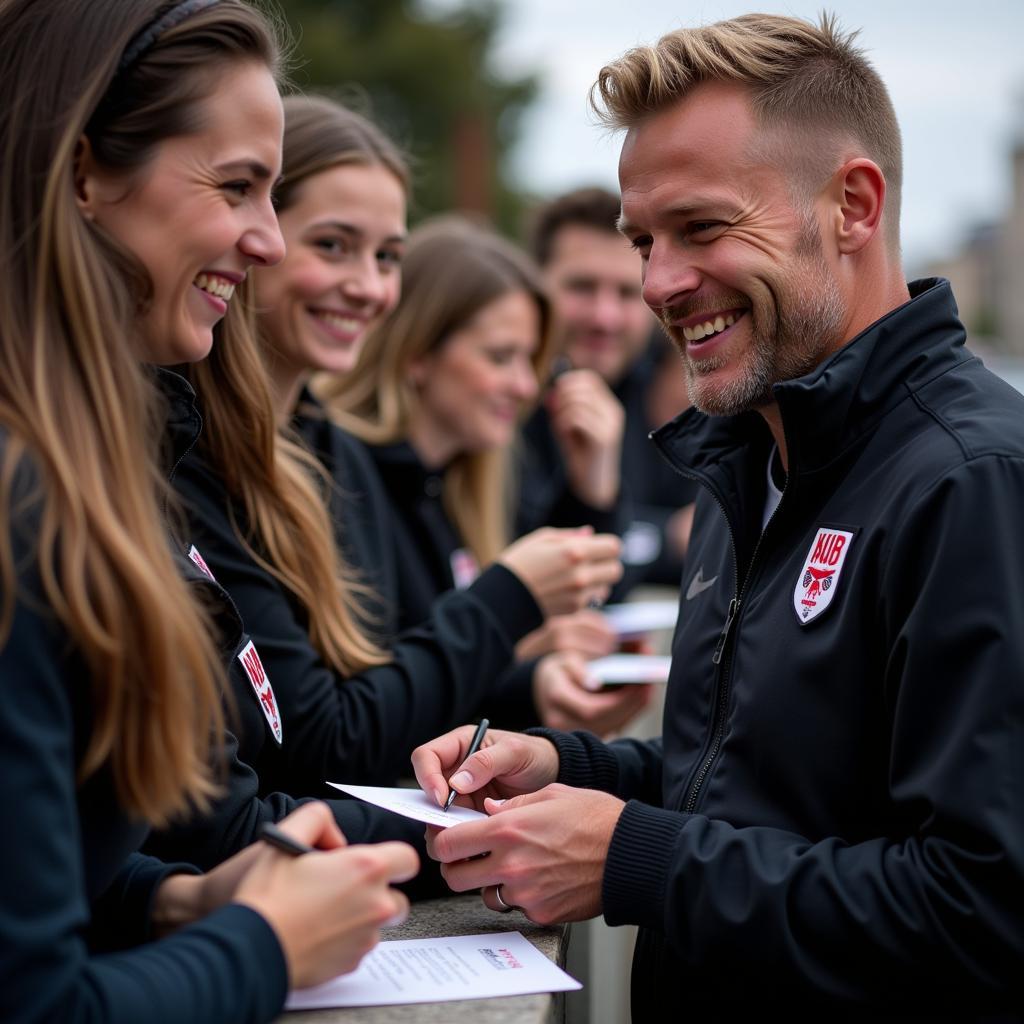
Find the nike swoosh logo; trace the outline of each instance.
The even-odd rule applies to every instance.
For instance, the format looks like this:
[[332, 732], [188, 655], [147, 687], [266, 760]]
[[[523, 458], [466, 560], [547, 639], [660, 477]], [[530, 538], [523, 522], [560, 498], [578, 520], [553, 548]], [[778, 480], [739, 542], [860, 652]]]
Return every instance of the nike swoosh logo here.
[[696, 574], [691, 581], [685, 595], [686, 600], [690, 601], [712, 586], [717, 581], [718, 575], [708, 580], [703, 580], [703, 567], [701, 566]]

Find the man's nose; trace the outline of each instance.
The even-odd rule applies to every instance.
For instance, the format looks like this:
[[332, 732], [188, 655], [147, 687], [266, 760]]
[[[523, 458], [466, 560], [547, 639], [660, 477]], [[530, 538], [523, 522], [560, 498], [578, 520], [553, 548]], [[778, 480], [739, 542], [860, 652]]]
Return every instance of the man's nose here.
[[656, 313], [679, 302], [695, 291], [699, 287], [701, 280], [700, 273], [692, 260], [677, 252], [662, 250], [655, 246], [651, 251], [644, 269], [643, 282], [643, 298], [647, 305]]

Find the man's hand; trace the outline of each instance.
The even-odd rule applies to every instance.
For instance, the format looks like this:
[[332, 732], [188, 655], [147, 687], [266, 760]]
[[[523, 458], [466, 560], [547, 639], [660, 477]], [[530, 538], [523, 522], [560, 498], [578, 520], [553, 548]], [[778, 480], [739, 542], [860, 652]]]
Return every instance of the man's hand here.
[[549, 654], [536, 664], [533, 681], [534, 701], [543, 725], [562, 730], [586, 729], [602, 737], [620, 730], [648, 704], [653, 694], [653, 685], [630, 685], [612, 689], [593, 688], [583, 659], [571, 652]]
[[502, 910], [494, 892], [499, 885], [503, 903], [520, 908], [528, 918], [540, 924], [584, 920], [600, 914], [602, 877], [612, 835], [625, 805], [620, 799], [605, 793], [553, 784], [537, 792], [502, 802], [487, 800], [488, 820], [465, 823], [443, 830], [428, 830], [428, 853], [442, 864], [442, 873], [452, 890], [465, 891], [481, 887], [484, 903], [492, 910]]
[[463, 726], [416, 748], [412, 755], [412, 763], [420, 788], [435, 799], [439, 806], [444, 806], [450, 786], [471, 799], [463, 801], [483, 811], [485, 797], [502, 799], [536, 791], [557, 779], [559, 765], [557, 751], [548, 739], [499, 730], [488, 730], [479, 750], [467, 760], [466, 755], [475, 730], [473, 726]]
[[623, 408], [601, 377], [591, 369], [567, 371], [555, 380], [545, 400], [553, 431], [563, 455], [568, 480], [573, 493], [581, 500], [595, 508], [608, 510], [615, 501], [620, 489], [620, 462], [625, 416]]

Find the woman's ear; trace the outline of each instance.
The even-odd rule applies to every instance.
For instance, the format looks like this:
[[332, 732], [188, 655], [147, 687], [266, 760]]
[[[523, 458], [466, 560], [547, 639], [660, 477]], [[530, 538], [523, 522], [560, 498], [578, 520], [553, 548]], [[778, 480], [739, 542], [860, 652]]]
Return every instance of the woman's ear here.
[[73, 179], [75, 199], [80, 211], [85, 218], [91, 221], [95, 220], [97, 214], [98, 194], [99, 190], [94, 156], [88, 138], [83, 134], [76, 143], [73, 160]]

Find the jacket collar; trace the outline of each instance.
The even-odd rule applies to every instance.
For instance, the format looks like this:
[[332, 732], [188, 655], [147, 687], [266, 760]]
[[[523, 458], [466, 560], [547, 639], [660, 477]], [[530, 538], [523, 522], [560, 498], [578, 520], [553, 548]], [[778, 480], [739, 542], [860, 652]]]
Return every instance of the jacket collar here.
[[[791, 472], [805, 474], [826, 467], [922, 385], [972, 356], [964, 349], [965, 335], [948, 281], [929, 279], [910, 284], [911, 300], [880, 319], [804, 376], [777, 384], [773, 390], [782, 414]], [[726, 417], [710, 417], [691, 408], [653, 433], [652, 438], [671, 463], [687, 472], [715, 476], [715, 466], [752, 447], [767, 451], [771, 443], [767, 425], [756, 412]]]
[[162, 463], [170, 480], [178, 465], [195, 444], [201, 433], [203, 421], [197, 406], [197, 396], [191, 385], [184, 377], [170, 369], [155, 366], [153, 370], [155, 386], [166, 402], [165, 428], [163, 434]]

